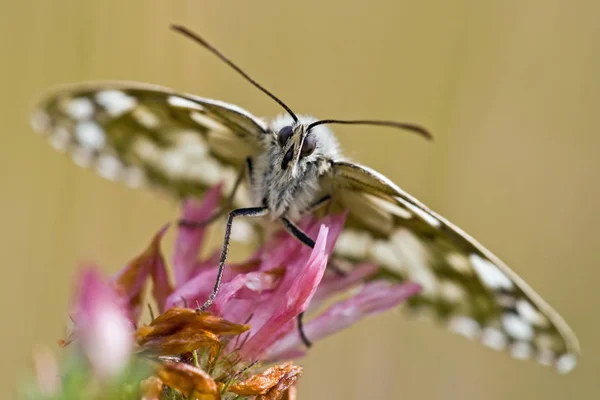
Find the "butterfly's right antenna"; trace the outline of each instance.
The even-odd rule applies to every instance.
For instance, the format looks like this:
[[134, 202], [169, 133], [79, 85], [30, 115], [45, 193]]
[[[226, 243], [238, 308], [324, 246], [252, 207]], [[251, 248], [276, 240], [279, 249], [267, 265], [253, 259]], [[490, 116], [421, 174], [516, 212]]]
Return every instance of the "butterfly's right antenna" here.
[[210, 44], [197, 34], [183, 26], [177, 25], [172, 25], [171, 28], [176, 31], [190, 38], [201, 45], [214, 54], [256, 87], [276, 102], [285, 109], [295, 122], [298, 122], [298, 118], [290, 108], [285, 103], [264, 87], [258, 83], [217, 49]]

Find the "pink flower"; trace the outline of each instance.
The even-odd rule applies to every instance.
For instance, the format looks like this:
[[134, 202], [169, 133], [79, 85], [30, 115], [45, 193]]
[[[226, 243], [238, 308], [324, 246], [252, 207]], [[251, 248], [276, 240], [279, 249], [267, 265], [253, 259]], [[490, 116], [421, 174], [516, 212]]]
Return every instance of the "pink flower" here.
[[97, 376], [104, 378], [118, 375], [126, 366], [133, 347], [133, 328], [126, 309], [123, 305], [123, 298], [117, 294], [112, 285], [107, 281], [93, 268], [87, 268], [82, 271], [77, 284], [78, 292], [76, 297], [75, 312], [73, 317], [76, 327], [75, 334], [79, 340], [79, 344]]
[[[257, 360], [277, 360], [302, 356], [306, 351], [298, 330], [297, 317], [304, 312], [311, 314], [331, 297], [356, 287], [363, 286], [355, 295], [332, 306], [305, 322], [304, 330], [310, 340], [315, 341], [345, 328], [365, 317], [393, 308], [421, 289], [418, 285], [410, 283], [392, 284], [385, 280], [372, 280], [378, 269], [376, 265], [366, 264], [355, 266], [347, 275], [326, 269], [336, 241], [343, 227], [346, 215], [342, 213], [321, 218], [307, 217], [299, 225], [316, 242], [313, 250], [284, 231], [277, 232], [246, 262], [226, 266], [220, 290], [212, 306], [207, 310], [219, 318], [241, 326], [247, 324], [250, 329], [228, 342], [225, 352], [238, 352], [241, 359], [249, 362]], [[147, 282], [152, 280], [154, 297], [161, 313], [177, 307], [180, 314], [183, 306], [193, 308], [205, 302], [212, 290], [218, 269], [218, 253], [203, 260], [198, 259], [206, 233], [206, 227], [179, 226], [173, 254], [173, 266], [176, 285], [170, 284], [160, 244], [167, 226], [158, 231], [148, 248], [128, 264], [115, 276], [110, 284], [101, 280], [93, 270], [84, 271], [79, 302], [86, 319], [77, 318], [76, 324], [89, 358], [105, 373], [111, 373], [109, 364], [120, 365], [125, 357], [122, 353], [131, 346], [123, 316], [128, 316], [130, 324], [136, 325], [143, 302], [142, 296]], [[182, 219], [191, 222], [200, 222], [214, 214], [221, 195], [221, 186], [216, 186], [207, 193], [202, 204], [189, 201], [184, 204]], [[111, 343], [116, 340], [115, 354], [110, 352]]]
[[60, 372], [58, 362], [52, 353], [49, 348], [39, 346], [33, 354], [33, 364], [39, 390], [42, 395], [48, 398], [54, 397], [60, 392], [61, 388]]
[[[229, 350], [237, 350], [245, 360], [270, 359], [280, 359], [284, 356], [300, 356], [305, 352], [297, 327], [297, 318], [300, 313], [314, 309], [330, 297], [362, 284], [370, 279], [379, 269], [374, 265], [366, 264], [357, 266], [349, 273], [345, 275], [325, 270], [336, 240], [343, 227], [346, 214], [337, 214], [318, 219], [311, 217], [304, 218], [300, 225], [309, 236], [316, 239], [314, 249], [309, 248], [284, 231], [276, 234], [261, 247], [247, 262], [226, 267], [220, 291], [209, 311], [231, 322], [250, 325], [251, 329], [238, 340], [229, 344]], [[383, 280], [377, 280], [365, 284], [361, 291], [353, 297], [336, 304], [305, 323], [305, 331], [311, 340], [316, 340], [341, 330], [365, 317], [392, 308], [420, 290], [419, 286], [411, 283], [391, 284]], [[198, 262], [198, 255], [202, 246], [205, 229], [180, 226], [178, 232], [173, 259], [177, 284], [166, 300], [164, 308], [187, 306], [192, 307], [204, 303], [213, 288], [218, 266], [217, 257], [213, 256]], [[202, 205], [186, 202], [182, 219], [198, 223], [214, 213], [221, 187], [216, 187], [207, 194]]]
[[[230, 321], [238, 323], [247, 323], [252, 327], [249, 333], [241, 341], [245, 344], [238, 350], [245, 359], [252, 360], [260, 358], [275, 341], [294, 328], [297, 315], [306, 310], [322, 278], [335, 241], [341, 229], [345, 215], [326, 217], [323, 221], [311, 220], [304, 224], [304, 228], [308, 234], [317, 238], [314, 250], [310, 249], [285, 233], [278, 235], [266, 246], [259, 250], [250, 263], [245, 264], [243, 268], [228, 267], [219, 293], [210, 311]], [[180, 287], [176, 287], [167, 300], [167, 308], [189, 304], [202, 304], [213, 287], [217, 266], [215, 261], [210, 268], [205, 267]], [[178, 238], [186, 237], [182, 231]], [[191, 228], [179, 228], [186, 231]]]

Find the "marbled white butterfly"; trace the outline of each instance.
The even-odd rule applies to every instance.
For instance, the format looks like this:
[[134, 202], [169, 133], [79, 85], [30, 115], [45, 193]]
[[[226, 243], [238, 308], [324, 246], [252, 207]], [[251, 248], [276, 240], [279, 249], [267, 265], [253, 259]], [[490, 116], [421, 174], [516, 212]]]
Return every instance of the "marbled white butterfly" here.
[[[302, 213], [341, 209], [349, 211], [346, 226], [337, 243], [335, 251], [337, 259], [353, 263], [367, 260], [378, 264], [388, 276], [420, 282], [424, 290], [409, 303], [414, 312], [433, 314], [453, 331], [498, 350], [505, 349], [517, 358], [534, 358], [541, 364], [554, 366], [561, 372], [569, 372], [575, 365], [580, 348], [573, 332], [560, 316], [517, 275], [492, 253], [460, 229], [405, 192], [383, 175], [367, 167], [349, 161], [342, 156], [335, 135], [324, 125], [336, 123], [385, 125], [409, 130], [427, 136], [427, 132], [418, 126], [386, 121], [354, 120], [319, 120], [306, 116], [297, 116], [282, 102], [200, 37], [180, 27], [174, 27], [204, 46], [282, 106], [288, 113], [267, 122], [234, 105], [173, 91], [162, 87], [133, 83], [102, 82], [61, 88], [46, 97], [37, 107], [32, 118], [33, 128], [46, 135], [55, 149], [69, 153], [76, 165], [95, 168], [102, 177], [136, 187], [147, 185], [182, 197], [199, 196], [210, 186], [223, 182], [231, 196], [224, 211], [230, 211], [220, 267], [225, 264], [232, 221], [237, 216], [268, 216], [281, 220], [288, 231], [309, 246], [315, 244], [294, 223]], [[213, 301], [212, 295], [203, 308]]]

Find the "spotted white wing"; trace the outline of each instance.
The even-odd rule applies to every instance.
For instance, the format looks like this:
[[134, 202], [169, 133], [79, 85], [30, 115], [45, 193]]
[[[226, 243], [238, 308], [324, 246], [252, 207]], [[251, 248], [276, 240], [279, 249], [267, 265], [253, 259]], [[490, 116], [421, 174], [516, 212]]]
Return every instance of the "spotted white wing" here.
[[[200, 195], [207, 188], [221, 182], [225, 182], [225, 191], [230, 190], [245, 159], [260, 149], [260, 139], [267, 131], [267, 125], [241, 108], [222, 102], [174, 92], [166, 88], [144, 84], [121, 82], [99, 82], [59, 88], [40, 102], [33, 113], [32, 124], [37, 131], [46, 135], [54, 148], [68, 153], [78, 165], [95, 168], [103, 177], [135, 187], [147, 184], [180, 197]], [[236, 195], [237, 205], [247, 205], [247, 190], [241, 190]]]
[[580, 350], [577, 338], [562, 318], [532, 289], [497, 257], [470, 236], [405, 192], [380, 173], [363, 166], [344, 161], [334, 162], [331, 182], [335, 204], [350, 211], [346, 228], [338, 240], [335, 251], [338, 257], [353, 261], [371, 260], [383, 267], [388, 277], [416, 281], [423, 286], [423, 291], [409, 302], [410, 309], [419, 315], [430, 315], [445, 324], [449, 329], [469, 338], [478, 340], [493, 349], [506, 350], [517, 358], [533, 358], [543, 365], [553, 365], [561, 372], [569, 372], [575, 365]]

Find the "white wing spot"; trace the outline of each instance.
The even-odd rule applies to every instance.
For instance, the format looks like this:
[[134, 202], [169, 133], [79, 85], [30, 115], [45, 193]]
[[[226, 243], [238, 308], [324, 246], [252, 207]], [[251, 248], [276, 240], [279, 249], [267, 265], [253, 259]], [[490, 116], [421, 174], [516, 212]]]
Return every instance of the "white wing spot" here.
[[225, 131], [229, 130], [225, 126], [213, 119], [205, 115], [198, 112], [191, 112], [190, 115], [191, 119], [200, 125], [205, 127], [209, 130], [220, 131]]
[[524, 340], [529, 341], [533, 339], [534, 333], [533, 327], [517, 315], [512, 313], [508, 313], [503, 315], [502, 320], [502, 324], [506, 332], [513, 338], [519, 340]]
[[422, 269], [414, 271], [409, 271], [408, 275], [409, 275], [410, 280], [421, 285], [422, 287], [422, 294], [426, 296], [434, 296], [438, 289], [438, 284], [437, 279], [435, 275], [431, 270], [427, 269]]
[[400, 201], [415, 214], [418, 216], [431, 226], [435, 228], [439, 228], [441, 226], [441, 222], [436, 218], [432, 215], [411, 203], [400, 198], [396, 198]]
[[423, 322], [427, 322], [432, 323], [438, 320], [438, 317], [435, 311], [431, 307], [424, 306], [413, 309], [411, 309], [410, 316], [414, 318], [414, 320]]
[[135, 107], [137, 103], [136, 99], [119, 90], [106, 90], [97, 93], [95, 97], [96, 101], [113, 117], [118, 117], [127, 112], [131, 111]]
[[222, 177], [221, 172], [222, 166], [215, 160], [211, 157], [207, 157], [193, 164], [189, 165], [188, 170], [186, 176], [192, 179], [197, 179], [204, 183], [208, 185], [214, 185], [220, 182]]
[[506, 346], [508, 342], [506, 335], [500, 330], [492, 327], [486, 327], [483, 331], [481, 342], [486, 346], [495, 350], [503, 350]]
[[457, 271], [464, 274], [468, 274], [472, 273], [472, 269], [469, 262], [468, 258], [462, 254], [457, 252], [452, 252], [447, 254], [445, 258], [449, 265]]
[[[395, 253], [393, 245], [387, 241], [378, 239], [374, 241], [374, 242], [369, 250], [369, 257], [374, 261], [391, 270], [403, 274], [407, 271], [404, 269], [401, 261]], [[337, 243], [335, 249], [337, 252]]]
[[132, 111], [132, 116], [136, 119], [139, 124], [148, 129], [156, 129], [160, 125], [160, 121], [158, 117], [153, 113], [145, 107], [139, 106]]
[[66, 151], [71, 141], [71, 136], [67, 130], [63, 127], [57, 127], [49, 138], [49, 142], [52, 147], [56, 150], [60, 152]]
[[493, 289], [513, 289], [513, 282], [494, 264], [490, 261], [483, 258], [477, 254], [471, 254], [470, 257], [471, 263], [482, 282], [486, 286]]
[[448, 329], [451, 331], [456, 333], [469, 339], [474, 339], [478, 337], [480, 333], [480, 327], [478, 323], [474, 320], [468, 317], [464, 316], [454, 316], [448, 323]]
[[82, 147], [77, 147], [71, 151], [71, 157], [74, 163], [79, 166], [84, 168], [90, 166], [94, 158], [94, 154], [93, 150]]
[[98, 150], [102, 149], [105, 145], [106, 136], [104, 131], [100, 125], [95, 122], [91, 121], [86, 121], [78, 123], [75, 127], [75, 135], [79, 143], [84, 147], [89, 149]]
[[547, 366], [551, 366], [554, 361], [555, 357], [555, 356], [554, 352], [549, 349], [541, 348], [537, 350], [536, 361], [541, 364]]
[[517, 311], [521, 317], [527, 321], [532, 324], [540, 327], [544, 327], [548, 325], [548, 321], [546, 317], [540, 312], [528, 301], [524, 299], [517, 300], [516, 307]]
[[504, 308], [512, 308], [516, 307], [516, 300], [514, 296], [513, 295], [500, 293], [500, 294], [496, 295], [495, 298], [496, 303], [500, 306]]
[[522, 341], [518, 341], [511, 344], [510, 349], [510, 353], [514, 358], [522, 360], [530, 358], [532, 354], [532, 347], [530, 343]]
[[201, 111], [204, 111], [205, 109], [203, 106], [197, 103], [187, 99], [177, 96], [172, 95], [168, 97], [167, 101], [171, 106], [181, 108], [193, 109]]
[[187, 155], [191, 157], [202, 157], [208, 152], [208, 148], [206, 142], [202, 136], [200, 132], [189, 130], [183, 130], [178, 132], [175, 138], [179, 151], [183, 152]]
[[369, 249], [372, 245], [373, 239], [367, 232], [350, 229], [345, 229], [339, 236], [335, 246], [336, 251], [343, 256], [357, 259], [361, 259], [366, 257]]
[[158, 147], [154, 142], [145, 137], [141, 136], [136, 138], [132, 146], [133, 152], [141, 158], [147, 161], [156, 161], [159, 157], [162, 151]]
[[419, 239], [409, 230], [405, 228], [400, 228], [391, 237], [394, 248], [398, 250], [396, 253], [399, 259], [403, 261], [403, 265], [406, 269], [409, 278], [422, 286], [422, 294], [432, 296], [436, 294], [438, 284], [436, 276], [429, 267], [429, 254], [428, 250]]
[[577, 362], [575, 355], [568, 353], [563, 355], [556, 361], [556, 368], [559, 373], [564, 374], [568, 373], [576, 366]]
[[169, 150], [164, 153], [161, 159], [161, 161], [164, 171], [169, 175], [173, 177], [182, 177], [185, 173], [187, 165], [186, 155], [180, 151], [176, 149], [174, 150]]
[[146, 177], [144, 172], [140, 167], [131, 166], [124, 170], [122, 178], [124, 182], [128, 187], [133, 188], [138, 188], [143, 186], [146, 181]]
[[96, 165], [96, 169], [99, 174], [110, 181], [114, 181], [118, 179], [120, 174], [123, 169], [123, 166], [119, 159], [109, 154], [104, 154], [99, 157]]
[[30, 122], [35, 132], [40, 133], [45, 133], [49, 129], [51, 120], [47, 113], [41, 110], [35, 110], [31, 117]]
[[406, 209], [400, 206], [389, 201], [388, 201], [376, 196], [368, 195], [366, 196], [379, 207], [383, 210], [401, 218], [405, 219], [409, 219], [413, 217], [413, 214]]
[[94, 110], [94, 106], [90, 99], [83, 97], [79, 98], [75, 98], [68, 100], [64, 106], [65, 112], [72, 118], [76, 120], [85, 120], [89, 119], [93, 116]]
[[441, 298], [446, 301], [450, 303], [459, 303], [464, 299], [466, 294], [462, 286], [451, 280], [446, 279], [440, 282], [439, 289], [439, 293]]

